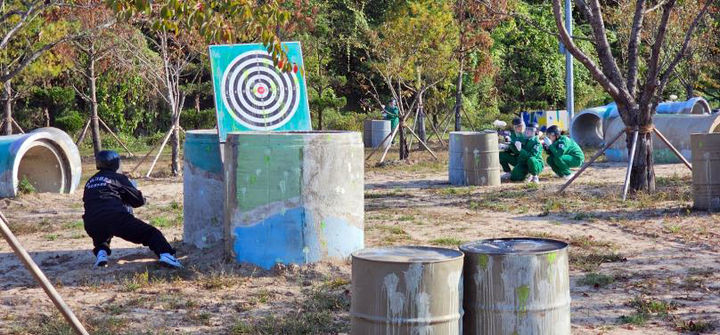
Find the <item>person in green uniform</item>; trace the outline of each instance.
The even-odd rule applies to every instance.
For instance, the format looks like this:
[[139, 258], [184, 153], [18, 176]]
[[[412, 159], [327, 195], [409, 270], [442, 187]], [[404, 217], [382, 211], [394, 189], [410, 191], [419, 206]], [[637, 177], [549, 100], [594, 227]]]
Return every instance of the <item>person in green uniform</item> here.
[[391, 132], [395, 130], [399, 123], [399, 110], [397, 106], [396, 107], [396, 103], [395, 99], [391, 99], [388, 103], [388, 105], [384, 107], [384, 116], [385, 120], [390, 120], [391, 122]]
[[543, 140], [543, 145], [548, 155], [547, 162], [557, 176], [567, 179], [571, 178], [572, 174], [570, 168], [576, 168], [581, 166], [584, 162], [584, 153], [577, 143], [568, 137], [561, 134], [557, 126], [553, 125], [547, 129], [546, 136]]
[[[524, 135], [525, 125], [521, 118], [516, 117], [512, 121], [512, 133], [504, 138], [507, 145], [504, 151], [500, 152], [499, 159], [504, 172], [501, 179], [509, 179], [511, 174], [510, 173], [512, 170], [511, 166], [517, 165], [518, 157], [520, 153], [520, 149], [524, 143], [525, 139]], [[519, 147], [514, 143], [519, 142]]]
[[522, 181], [527, 177], [527, 182], [539, 183], [539, 175], [542, 171], [544, 167], [542, 156], [542, 146], [536, 134], [538, 127], [536, 123], [531, 123], [526, 128], [524, 134], [526, 139], [522, 145], [519, 151], [517, 164], [511, 172], [510, 181]]

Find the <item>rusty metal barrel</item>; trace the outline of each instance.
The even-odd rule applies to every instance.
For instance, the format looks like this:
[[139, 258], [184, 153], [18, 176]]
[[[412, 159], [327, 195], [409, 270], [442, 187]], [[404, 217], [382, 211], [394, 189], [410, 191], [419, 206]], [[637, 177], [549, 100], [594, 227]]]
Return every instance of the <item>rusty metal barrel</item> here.
[[389, 138], [385, 138], [391, 134], [391, 122], [388, 120], [365, 120], [364, 123], [363, 142], [365, 147], [375, 148], [380, 146], [387, 147], [391, 142]]
[[568, 255], [566, 243], [554, 240], [529, 238], [505, 238], [484, 240], [463, 244], [459, 249], [465, 253], [464, 272], [464, 295], [463, 304], [465, 313], [463, 325], [465, 334], [505, 334], [532, 335], [554, 334], [561, 335], [570, 334], [570, 301]]
[[464, 186], [468, 185], [489, 186], [495, 186], [500, 185], [502, 172], [499, 159], [498, 136], [495, 131], [472, 132], [460, 131], [460, 132], [450, 132], [449, 157], [449, 180], [450, 184]]
[[708, 134], [691, 134], [692, 152], [692, 164], [694, 207], [697, 209], [715, 211], [720, 211], [720, 133], [714, 133]]
[[424, 334], [445, 335], [462, 333], [462, 278], [463, 254], [456, 250], [441, 248], [409, 246], [362, 249], [352, 254], [352, 271], [351, 334]]

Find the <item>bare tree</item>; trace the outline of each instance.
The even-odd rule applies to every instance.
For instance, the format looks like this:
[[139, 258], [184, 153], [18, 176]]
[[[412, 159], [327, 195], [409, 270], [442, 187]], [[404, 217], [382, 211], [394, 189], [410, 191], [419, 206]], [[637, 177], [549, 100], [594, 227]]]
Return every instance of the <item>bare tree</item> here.
[[[679, 63], [686, 57], [694, 35], [712, 4], [718, 0], [706, 0], [687, 28], [684, 39], [677, 50], [673, 52], [665, 52], [666, 34], [671, 16], [678, 5], [677, 0], [652, 1], [648, 0], [636, 0], [623, 71], [615, 57], [608, 38], [601, 2], [597, 0], [576, 0], [575, 3], [589, 24], [591, 31], [591, 37], [599, 64], [576, 45], [564, 26], [561, 0], [552, 0], [553, 13], [559, 33], [559, 38], [574, 58], [587, 68], [592, 76], [615, 101], [620, 115], [629, 132], [639, 132], [638, 140], [632, 167], [632, 177], [630, 181], [631, 191], [646, 190], [651, 192], [655, 190], [655, 177], [652, 150], [653, 115], [667, 85]], [[649, 14], [658, 10], [662, 12], [657, 22], [648, 22]], [[642, 43], [649, 43], [649, 53], [642, 54]], [[646, 69], [641, 79], [640, 61], [644, 61]], [[628, 150], [630, 150], [632, 137], [627, 135]]]

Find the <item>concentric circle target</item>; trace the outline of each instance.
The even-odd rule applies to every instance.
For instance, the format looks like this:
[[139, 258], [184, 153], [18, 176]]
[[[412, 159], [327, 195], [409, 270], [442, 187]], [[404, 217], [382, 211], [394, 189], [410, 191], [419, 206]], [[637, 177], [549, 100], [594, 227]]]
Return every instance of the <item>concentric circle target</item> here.
[[272, 59], [269, 54], [263, 51], [254, 51], [241, 54], [230, 63], [223, 75], [222, 83], [223, 101], [227, 109], [231, 111], [231, 115], [241, 124], [253, 130], [272, 130], [280, 127], [289, 121], [297, 110], [299, 103], [299, 81], [293, 73], [284, 73], [274, 66]]

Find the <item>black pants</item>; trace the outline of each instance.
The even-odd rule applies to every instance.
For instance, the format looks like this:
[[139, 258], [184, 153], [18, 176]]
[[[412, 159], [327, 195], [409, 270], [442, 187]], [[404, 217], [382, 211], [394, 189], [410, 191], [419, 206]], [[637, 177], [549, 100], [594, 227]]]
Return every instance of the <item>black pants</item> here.
[[84, 226], [87, 233], [92, 238], [94, 247], [93, 252], [96, 256], [100, 250], [105, 250], [109, 256], [111, 253], [110, 244], [112, 237], [118, 237], [131, 242], [141, 244], [150, 248], [158, 256], [163, 253], [175, 254], [175, 250], [171, 246], [161, 232], [156, 228], [134, 217], [131, 213], [114, 215], [112, 218], [94, 219], [84, 219]]

